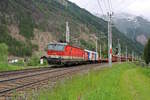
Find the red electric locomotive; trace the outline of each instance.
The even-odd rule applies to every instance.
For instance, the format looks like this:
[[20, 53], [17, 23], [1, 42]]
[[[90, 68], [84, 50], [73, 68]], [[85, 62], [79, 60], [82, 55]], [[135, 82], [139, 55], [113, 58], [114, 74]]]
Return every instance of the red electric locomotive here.
[[79, 63], [87, 60], [88, 58], [88, 56], [86, 52], [82, 49], [77, 47], [71, 46], [66, 43], [50, 43], [49, 45], [48, 43], [47, 57], [48, 63], [51, 64], [64, 64], [68, 63], [66, 64], [73, 63]]
[[[66, 43], [52, 43], [48, 44], [47, 54], [48, 55], [41, 58], [46, 58], [49, 64], [58, 64], [69, 65], [76, 64], [93, 63], [97, 63], [102, 62], [100, 63], [107, 62], [108, 62], [108, 59], [99, 59], [98, 53], [93, 51], [88, 50], [73, 46], [70, 45]], [[115, 55], [112, 55], [112, 62], [117, 62], [119, 59], [119, 57]], [[126, 61], [126, 59], [127, 58], [122, 56], [121, 59], [121, 61]], [[132, 58], [133, 57], [128, 57], [127, 59], [130, 61]]]

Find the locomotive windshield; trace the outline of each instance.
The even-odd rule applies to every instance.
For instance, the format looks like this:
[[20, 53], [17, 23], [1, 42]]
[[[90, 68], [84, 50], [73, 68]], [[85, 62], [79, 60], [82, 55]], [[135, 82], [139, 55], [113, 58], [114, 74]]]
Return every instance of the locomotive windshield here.
[[65, 45], [59, 44], [49, 44], [48, 46], [48, 50], [63, 51], [64, 51]]

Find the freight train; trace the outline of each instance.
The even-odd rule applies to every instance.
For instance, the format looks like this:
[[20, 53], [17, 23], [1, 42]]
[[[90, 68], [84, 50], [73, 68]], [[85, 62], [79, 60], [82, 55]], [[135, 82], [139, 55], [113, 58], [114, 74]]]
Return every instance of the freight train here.
[[[47, 59], [48, 63], [51, 64], [61, 64], [66, 65], [79, 64], [96, 63], [108, 62], [108, 59], [100, 59], [98, 52], [93, 51], [85, 49], [83, 49], [79, 47], [72, 46], [66, 43], [49, 43], [48, 45], [47, 52], [47, 56], [44, 56], [40, 58], [43, 59]], [[131, 62], [132, 57], [127, 57], [129, 58], [124, 57], [120, 57], [121, 61], [122, 61], [130, 60]], [[112, 61], [115, 62], [117, 62], [119, 57], [114, 55], [112, 57]]]

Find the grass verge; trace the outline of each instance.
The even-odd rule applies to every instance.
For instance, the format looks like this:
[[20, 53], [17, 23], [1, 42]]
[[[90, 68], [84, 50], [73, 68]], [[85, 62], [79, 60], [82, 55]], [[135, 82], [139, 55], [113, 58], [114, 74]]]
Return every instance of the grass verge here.
[[[99, 71], [90, 71], [88, 74], [84, 75], [78, 75], [73, 77], [72, 79], [60, 82], [61, 83], [58, 83], [54, 89], [47, 89], [41, 90], [37, 93], [38, 92], [34, 93], [28, 97], [29, 99], [44, 100], [149, 100], [150, 96], [149, 94], [150, 92], [150, 77], [148, 73], [150, 72], [150, 69], [149, 69], [138, 67], [134, 64], [128, 63], [125, 63], [121, 64], [114, 64], [112, 68], [105, 68]], [[34, 95], [37, 94], [36, 96]]]
[[0, 72], [5, 71], [18, 70], [24, 69], [24, 67], [20, 66], [10, 65], [6, 63], [0, 63]]
[[40, 65], [40, 64], [36, 66], [25, 66], [27, 65], [24, 66], [20, 65], [10, 64], [0, 63], [0, 72], [6, 71], [10, 71], [21, 70], [26, 69], [37, 68], [46, 67], [50, 67], [47, 65]]

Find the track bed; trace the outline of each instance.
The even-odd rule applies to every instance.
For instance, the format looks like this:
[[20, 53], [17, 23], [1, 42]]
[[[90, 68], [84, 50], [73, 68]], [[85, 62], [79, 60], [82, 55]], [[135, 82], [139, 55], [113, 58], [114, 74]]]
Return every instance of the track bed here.
[[91, 64], [89, 65], [82, 65], [74, 67], [60, 68], [44, 68], [27, 70], [6, 72], [0, 73], [0, 97], [9, 97], [13, 96], [11, 95], [14, 91], [18, 92], [20, 91], [24, 91], [26, 89], [31, 88], [29, 89], [34, 89], [40, 86], [43, 86], [43, 84], [49, 84], [49, 80], [51, 82], [56, 81], [61, 78], [69, 76], [75, 73], [81, 73], [79, 72], [84, 71], [95, 68], [100, 68], [108, 64]]

